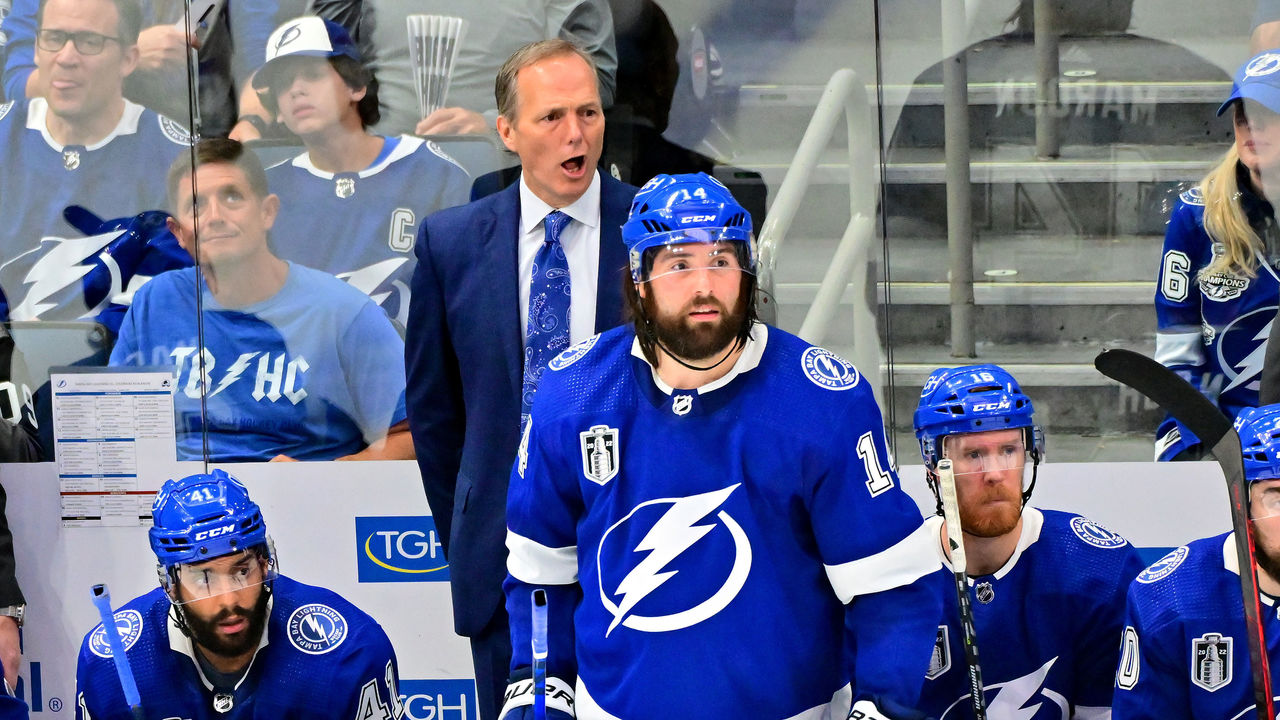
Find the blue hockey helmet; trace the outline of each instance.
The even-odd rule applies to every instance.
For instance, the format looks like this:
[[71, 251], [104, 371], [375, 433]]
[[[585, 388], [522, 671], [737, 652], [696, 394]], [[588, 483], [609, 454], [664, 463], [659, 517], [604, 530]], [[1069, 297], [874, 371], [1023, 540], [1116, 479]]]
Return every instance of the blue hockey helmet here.
[[1246, 408], [1239, 413], [1234, 422], [1234, 426], [1240, 438], [1245, 477], [1248, 482], [1273, 479], [1280, 479], [1280, 403], [1253, 408]]
[[151, 546], [162, 569], [166, 571], [178, 565], [197, 563], [260, 546], [270, 546], [260, 507], [251, 500], [244, 485], [224, 470], [214, 469], [211, 473], [193, 475], [177, 480], [167, 480], [157, 495], [152, 510], [154, 524], [149, 533]]
[[947, 435], [1017, 428], [1026, 428], [1026, 445], [1035, 464], [1044, 457], [1044, 439], [1042, 430], [1033, 420], [1034, 409], [1031, 399], [1023, 393], [1015, 378], [996, 364], [978, 365], [936, 369], [928, 378], [922, 390], [918, 407], [914, 414], [913, 423], [925, 464], [932, 471], [942, 456], [942, 441]]
[[667, 246], [694, 243], [734, 242], [737, 246], [739, 263], [742, 270], [751, 273], [755, 272], [751, 216], [734, 198], [728, 189], [716, 179], [704, 173], [658, 175], [648, 181], [635, 196], [627, 220], [622, 227], [622, 236], [629, 252], [629, 264], [633, 282], [642, 283], [652, 265], [652, 251]]

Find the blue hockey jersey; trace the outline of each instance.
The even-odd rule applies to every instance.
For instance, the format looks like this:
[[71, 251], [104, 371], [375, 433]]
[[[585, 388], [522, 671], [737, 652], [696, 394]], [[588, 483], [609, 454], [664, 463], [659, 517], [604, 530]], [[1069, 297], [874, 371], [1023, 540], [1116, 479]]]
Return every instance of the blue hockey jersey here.
[[[1132, 579], [1143, 569], [1136, 550], [1123, 538], [1078, 515], [1029, 507], [1024, 510], [1021, 536], [1013, 556], [995, 574], [971, 576], [971, 598], [990, 720], [1058, 720], [1106, 718], [1110, 707], [1121, 634], [1125, 594]], [[945, 621], [939, 628], [933, 660], [926, 675], [921, 706], [928, 716], [942, 720], [973, 717], [963, 643], [951, 570], [945, 567], [933, 576], [943, 593]], [[926, 520], [935, 538], [940, 538], [941, 516]]]
[[280, 453], [299, 460], [329, 460], [359, 451], [406, 418], [403, 342], [383, 312], [365, 296], [326, 273], [291, 263], [283, 289], [264, 301], [233, 310], [222, 307], [199, 279], [199, 269], [191, 268], [159, 274], [139, 292], [124, 319], [110, 365], [174, 365], [178, 459], [204, 458], [204, 434], [208, 435], [209, 459], [218, 462], [268, 460]]
[[[1232, 533], [1193, 541], [1176, 549], [1141, 573], [1128, 591], [1122, 654], [1116, 680], [1113, 713], [1114, 720], [1152, 719], [1167, 720], [1243, 720], [1254, 716], [1254, 702], [1248, 644], [1240, 590], [1239, 566]], [[1273, 602], [1263, 595], [1262, 619], [1271, 663], [1272, 687], [1280, 689], [1280, 620]]]
[[374, 299], [403, 328], [408, 314], [409, 284], [415, 264], [413, 250], [418, 225], [430, 212], [468, 202], [471, 182], [465, 171], [430, 141], [408, 136], [384, 138], [384, 151], [370, 167], [358, 173], [330, 173], [314, 167], [307, 152], [267, 170], [270, 190], [281, 198], [280, 210], [272, 231], [273, 248], [277, 256], [334, 274]]
[[[915, 705], [942, 604], [931, 574], [940, 564], [917, 506], [902, 492], [888, 456], [881, 416], [867, 382], [843, 359], [774, 328], [757, 324], [737, 363], [725, 377], [696, 390], [672, 390], [646, 364], [630, 327], [617, 328], [575, 346], [553, 359], [541, 383], [510, 482], [508, 498], [508, 579], [505, 586], [512, 630], [513, 678], [530, 668], [531, 589], [548, 589], [549, 673], [552, 688], [575, 685], [577, 718], [844, 718], [851, 693]], [[524, 685], [517, 681], [509, 688], [508, 708], [521, 704]], [[846, 622], [854, 640], [844, 645]]]
[[[1280, 297], [1280, 278], [1269, 260], [1258, 254], [1256, 275], [1252, 278], [1242, 273], [1219, 273], [1203, 277], [1201, 271], [1213, 261], [1215, 242], [1204, 228], [1204, 200], [1199, 187], [1181, 193], [1168, 222], [1157, 281], [1155, 304], [1157, 317], [1156, 360], [1173, 369], [1198, 388], [1232, 419], [1242, 408], [1257, 406], [1265, 346]], [[1184, 449], [1198, 444], [1198, 439], [1170, 417], [1157, 429], [1156, 460], [1169, 460]], [[1270, 206], [1242, 186], [1242, 201], [1252, 222], [1262, 224], [1261, 215], [1270, 213]]]
[[[190, 641], [170, 619], [171, 601], [160, 587], [123, 605], [114, 616], [148, 718], [190, 720], [389, 720], [401, 717], [403, 708], [398, 693], [398, 671], [394, 650], [385, 632], [375, 620], [330, 590], [306, 585], [282, 576], [275, 578], [263, 640], [247, 672], [230, 696], [214, 693], [198, 666]], [[76, 720], [132, 720], [101, 623], [84, 637], [77, 662]]]
[[[147, 258], [132, 258], [130, 268], [123, 268], [107, 249], [122, 233], [110, 232], [87, 236], [63, 219], [64, 208], [81, 205], [101, 217], [116, 218], [165, 207], [165, 169], [190, 141], [185, 130], [175, 122], [127, 101], [120, 123], [105, 139], [92, 146], [61, 146], [48, 132], [46, 123], [47, 105], [42, 98], [0, 105], [0, 135], [6, 168], [0, 175], [0, 207], [6, 229], [0, 242], [0, 286], [9, 320], [74, 320], [94, 317], [111, 302], [126, 304], [133, 293], [151, 277], [146, 274], [130, 276]], [[82, 284], [89, 276], [111, 278], [111, 285], [91, 307], [85, 300]], [[167, 260], [145, 272], [156, 272], [174, 266]]]

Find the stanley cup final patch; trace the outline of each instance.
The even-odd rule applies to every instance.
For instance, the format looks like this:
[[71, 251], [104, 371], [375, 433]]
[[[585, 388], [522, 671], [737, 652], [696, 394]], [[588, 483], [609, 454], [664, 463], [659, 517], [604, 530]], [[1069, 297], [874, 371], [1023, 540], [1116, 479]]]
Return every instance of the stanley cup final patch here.
[[926, 679], [933, 680], [947, 672], [951, 666], [951, 662], [949, 650], [949, 634], [948, 627], [941, 624], [938, 628], [929, 666], [926, 673]]
[[1192, 640], [1192, 684], [1211, 692], [1231, 683], [1233, 667], [1232, 649], [1233, 639], [1220, 633], [1208, 633]]
[[589, 480], [602, 486], [615, 477], [619, 466], [618, 430], [604, 425], [595, 425], [586, 431], [580, 433], [583, 474]]

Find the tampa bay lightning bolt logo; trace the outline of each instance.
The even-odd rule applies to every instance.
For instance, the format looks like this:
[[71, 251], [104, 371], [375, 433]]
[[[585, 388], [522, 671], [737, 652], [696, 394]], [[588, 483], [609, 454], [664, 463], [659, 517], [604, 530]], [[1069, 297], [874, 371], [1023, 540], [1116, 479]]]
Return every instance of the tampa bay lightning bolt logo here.
[[274, 47], [277, 52], [287, 45], [301, 37], [302, 31], [299, 23], [295, 23], [282, 31]]
[[[1278, 307], [1273, 305], [1255, 310], [1235, 319], [1221, 331], [1216, 350], [1219, 366], [1229, 381], [1219, 394], [1225, 393], [1239, 386], [1257, 390], [1260, 385], [1260, 374], [1263, 366], [1267, 342]], [[1229, 358], [1224, 352], [1231, 352]]]
[[825, 349], [817, 347], [810, 347], [803, 354], [801, 360], [802, 366], [807, 377], [818, 386], [835, 391], [847, 390], [856, 386], [859, 380], [859, 374], [852, 364], [835, 354]]
[[[1040, 713], [1043, 707], [1047, 714], [1055, 705], [1059, 711], [1058, 717], [1064, 720], [1072, 717], [1068, 700], [1059, 692], [1044, 685], [1058, 657], [1054, 657], [1038, 669], [1026, 675], [1007, 682], [993, 684], [985, 687], [988, 717], [995, 718], [1049, 718], [1053, 715]], [[971, 705], [971, 697], [967, 692], [956, 699], [942, 714], [938, 720], [952, 720], [965, 717]]]
[[339, 612], [324, 604], [312, 603], [300, 607], [293, 612], [287, 621], [287, 631], [291, 643], [302, 652], [313, 655], [324, 654], [338, 647], [348, 635], [348, 623]]
[[1123, 547], [1128, 543], [1123, 537], [1108, 530], [1096, 522], [1078, 516], [1071, 519], [1070, 526], [1074, 533], [1083, 541], [1096, 547], [1106, 549]]
[[[118, 611], [113, 615], [117, 631], [120, 637], [123, 650], [127, 652], [137, 641], [141, 636], [143, 628], [143, 618], [139, 612], [132, 609]], [[100, 657], [108, 659], [112, 658], [112, 653], [106, 634], [105, 627], [99, 624], [90, 637], [88, 645], [91, 652]]]
[[1203, 193], [1198, 185], [1190, 188], [1180, 193], [1179, 198], [1185, 203], [1190, 205], [1203, 206], [1204, 202]]
[[1188, 546], [1180, 546], [1169, 553], [1154, 563], [1137, 576], [1137, 583], [1150, 584], [1169, 576], [1184, 562], [1189, 553]]
[[1244, 73], [1246, 78], [1260, 77], [1272, 74], [1280, 69], [1280, 54], [1272, 53], [1266, 53], [1252, 60], [1246, 67]]
[[599, 336], [595, 335], [566, 349], [554, 357], [548, 364], [549, 369], [553, 371], [559, 371], [568, 367], [586, 355], [598, 341]]
[[717, 615], [732, 602], [745, 585], [752, 563], [752, 546], [744, 530], [722, 506], [741, 483], [723, 489], [686, 497], [653, 499], [640, 504], [607, 530], [601, 538], [596, 558], [600, 603], [613, 618], [605, 633], [606, 637], [620, 625], [639, 632], [670, 632], [690, 627]]

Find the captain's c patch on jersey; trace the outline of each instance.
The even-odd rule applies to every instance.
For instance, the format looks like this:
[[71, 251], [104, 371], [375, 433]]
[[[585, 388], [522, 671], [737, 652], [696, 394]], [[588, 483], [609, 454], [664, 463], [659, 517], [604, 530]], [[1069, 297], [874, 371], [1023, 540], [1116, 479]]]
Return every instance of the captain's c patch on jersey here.
[[1191, 677], [1193, 684], [1210, 692], [1230, 684], [1233, 670], [1232, 645], [1234, 639], [1219, 633], [1208, 633], [1192, 640], [1192, 660]]
[[583, 475], [589, 480], [602, 486], [617, 475], [619, 466], [618, 429], [602, 425], [596, 425], [580, 433]]

